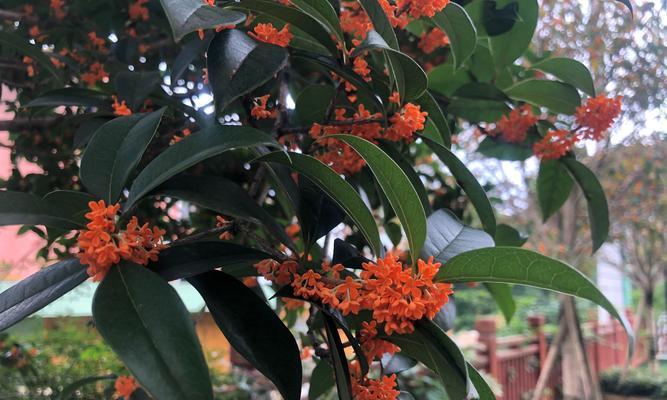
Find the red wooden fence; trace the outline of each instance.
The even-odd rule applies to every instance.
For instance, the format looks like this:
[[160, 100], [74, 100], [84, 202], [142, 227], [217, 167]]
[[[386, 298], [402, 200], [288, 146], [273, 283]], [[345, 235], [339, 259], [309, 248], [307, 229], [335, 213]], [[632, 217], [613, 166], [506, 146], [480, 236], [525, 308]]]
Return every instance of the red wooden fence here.
[[[504, 400], [522, 400], [529, 394], [536, 384], [548, 350], [550, 339], [543, 331], [545, 320], [543, 316], [533, 316], [527, 321], [532, 330], [532, 334], [497, 337], [496, 319], [491, 317], [477, 319], [475, 327], [479, 334], [478, 356], [474, 366], [487, 372], [501, 385], [503, 394], [497, 398]], [[624, 365], [627, 354], [627, 337], [622, 326], [616, 320], [607, 324], [587, 323], [582, 325], [586, 338], [586, 348], [593, 370], [597, 373], [618, 366]], [[561, 381], [561, 369], [559, 361], [552, 371], [544, 398], [549, 400], [559, 388]], [[633, 360], [633, 364], [641, 363], [645, 352], [640, 348]]]

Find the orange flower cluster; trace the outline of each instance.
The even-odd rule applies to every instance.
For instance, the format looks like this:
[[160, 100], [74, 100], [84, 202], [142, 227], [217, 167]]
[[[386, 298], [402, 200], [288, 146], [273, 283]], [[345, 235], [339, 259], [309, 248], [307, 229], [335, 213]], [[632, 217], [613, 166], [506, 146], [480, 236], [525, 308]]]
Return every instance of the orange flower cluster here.
[[106, 43], [104, 39], [97, 36], [98, 35], [94, 32], [88, 32], [87, 36], [90, 42], [88, 46], [86, 46], [97, 51], [101, 53], [105, 53], [106, 49], [105, 45]]
[[577, 108], [575, 116], [575, 120], [578, 125], [573, 131], [563, 130], [554, 130], [550, 131], [538, 142], [533, 145], [533, 151], [535, 155], [542, 159], [558, 159], [564, 155], [577, 143], [582, 140], [591, 139], [598, 141], [602, 140], [603, 134], [614, 122], [621, 112], [621, 96], [610, 98], [603, 95], [588, 99], [585, 104]]
[[144, 21], [148, 21], [149, 17], [149, 11], [145, 5], [150, 0], [138, 0], [130, 5], [128, 12], [130, 20], [140, 21], [138, 20]]
[[282, 47], [287, 47], [289, 44], [293, 36], [289, 31], [289, 24], [285, 24], [281, 31], [275, 28], [272, 23], [259, 23], [254, 27], [253, 32], [248, 32], [248, 35], [257, 40]]
[[276, 114], [275, 110], [267, 110], [267, 105], [270, 95], [266, 93], [266, 95], [253, 99], [253, 106], [251, 110], [251, 116], [257, 119], [275, 118]]
[[266, 259], [254, 264], [254, 266], [258, 272], [266, 279], [280, 285], [288, 285], [292, 280], [292, 276], [296, 273], [298, 265], [297, 261], [289, 260], [282, 262], [282, 263], [272, 259]]
[[603, 95], [588, 99], [584, 105], [577, 107], [575, 116], [577, 124], [581, 127], [580, 133], [584, 139], [592, 139], [597, 141], [601, 140], [603, 132], [609, 129], [621, 112], [621, 103], [622, 97], [620, 96], [609, 98]]
[[65, 0], [50, 0], [50, 8], [54, 15], [57, 19], [63, 19], [66, 15], [66, 13], [63, 8], [65, 4]]
[[[423, 16], [432, 17], [449, 3], [449, 0], [397, 0], [392, 3], [388, 0], [378, 0], [390, 23], [395, 28], [403, 29], [410, 23], [411, 19], [418, 19]], [[361, 39], [365, 39], [368, 32], [374, 28], [368, 16], [356, 1], [341, 1], [340, 25], [344, 32]]]
[[121, 397], [126, 400], [129, 400], [132, 394], [139, 386], [134, 378], [130, 376], [119, 376], [116, 380], [114, 386], [117, 396]]
[[[216, 227], [218, 228], [222, 228], [230, 224], [230, 221], [229, 221], [222, 216], [217, 215], [219, 216], [216, 216]], [[219, 235], [219, 239], [222, 240], [229, 240], [233, 239], [233, 235], [232, 232], [228, 231], [224, 231]]]
[[526, 104], [512, 110], [508, 116], [503, 115], [500, 120], [495, 123], [495, 128], [489, 132], [491, 136], [501, 135], [504, 140], [513, 143], [519, 143], [524, 141], [526, 137], [528, 129], [536, 123], [539, 118], [532, 113], [532, 109], [530, 105]]
[[363, 322], [362, 324], [362, 328], [359, 335], [359, 341], [361, 345], [361, 348], [368, 362], [372, 362], [374, 360], [380, 360], [384, 354], [394, 354], [400, 351], [399, 347], [387, 341], [377, 338], [377, 321]]
[[383, 376], [378, 379], [369, 379], [365, 377], [358, 381], [352, 381], [352, 395], [355, 400], [396, 400], [401, 393], [396, 389], [396, 373], [389, 376]]
[[399, 112], [390, 117], [391, 126], [386, 130], [385, 135], [386, 139], [393, 141], [405, 140], [409, 142], [412, 140], [415, 132], [423, 130], [428, 113], [421, 110], [420, 106], [407, 102]]
[[192, 132], [189, 128], [186, 128], [181, 131], [181, 136], [174, 134], [170, 142], [170, 145], [172, 145], [179, 142], [185, 138], [185, 137], [190, 136]]
[[357, 173], [364, 167], [365, 162], [350, 146], [339, 140], [326, 138], [327, 135], [338, 134], [348, 134], [360, 137], [377, 144], [380, 138], [392, 141], [406, 140], [410, 142], [415, 132], [423, 129], [428, 112], [422, 112], [419, 105], [407, 103], [399, 112], [390, 117], [390, 126], [385, 130], [380, 123], [372, 121], [381, 118], [381, 113], [371, 114], [362, 103], [358, 106], [358, 110], [351, 119], [345, 116], [346, 109], [335, 109], [335, 120], [342, 123], [335, 125], [327, 125], [313, 124], [309, 132], [310, 136], [317, 141], [324, 147], [325, 151], [316, 157], [328, 165], [338, 173], [350, 175]]
[[342, 8], [339, 19], [342, 30], [346, 33], [364, 39], [369, 31], [373, 29], [372, 23], [366, 13], [361, 8], [360, 4], [356, 1], [345, 1], [341, 2], [341, 8]]
[[449, 0], [396, 0], [396, 6], [397, 10], [402, 11], [406, 10], [413, 19], [418, 19], [425, 16], [431, 18], [438, 12], [442, 11], [449, 2]]
[[161, 240], [165, 232], [157, 227], [149, 228], [147, 223], [140, 226], [136, 217], [132, 217], [124, 231], [118, 231], [116, 224], [116, 217], [120, 208], [118, 204], [107, 206], [101, 199], [98, 203], [93, 201], [89, 202], [90, 212], [84, 215], [90, 222], [86, 225], [87, 229], [79, 231], [78, 244], [80, 250], [78, 257], [81, 263], [88, 266], [88, 275], [92, 277], [94, 281], [101, 281], [112, 265], [117, 263], [122, 259], [131, 261], [138, 264], [147, 265], [149, 260], [156, 261], [158, 253], [163, 247]]
[[34, 77], [35, 75], [35, 70], [34, 63], [33, 59], [27, 56], [24, 56], [22, 60], [23, 64], [27, 65], [26, 66], [26, 72], [29, 77]]
[[126, 100], [122, 100], [119, 104], [117, 96], [113, 95], [112, 97], [114, 101], [113, 105], [112, 106], [114, 110], [114, 115], [119, 116], [127, 116], [132, 114], [132, 112], [130, 108], [126, 105]]
[[90, 65], [89, 70], [81, 75], [81, 80], [89, 86], [94, 86], [98, 82], [103, 81], [109, 77], [109, 74], [105, 70], [103, 64], [98, 62], [94, 62], [94, 63]]
[[434, 28], [428, 32], [424, 32], [420, 38], [418, 46], [425, 54], [429, 54], [442, 47], [449, 45], [449, 40], [447, 36], [440, 28]]
[[567, 153], [573, 146], [576, 143], [575, 136], [572, 136], [568, 130], [549, 130], [543, 139], [533, 145], [533, 151], [535, 155], [541, 159], [558, 159]]
[[362, 57], [364, 56], [359, 56], [354, 59], [353, 64], [353, 68], [354, 72], [361, 76], [366, 82], [371, 82], [371, 76], [370, 78], [371, 71], [368, 66], [369, 66], [368, 62]]

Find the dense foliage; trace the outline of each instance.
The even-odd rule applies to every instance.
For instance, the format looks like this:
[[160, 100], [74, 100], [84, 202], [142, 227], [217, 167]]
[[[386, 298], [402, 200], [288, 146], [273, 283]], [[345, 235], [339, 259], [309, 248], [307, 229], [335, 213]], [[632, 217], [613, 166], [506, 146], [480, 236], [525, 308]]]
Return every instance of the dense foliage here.
[[[477, 150], [484, 156], [507, 160], [541, 159], [537, 193], [544, 220], [555, 214], [578, 184], [587, 198], [593, 251], [606, 240], [609, 228], [607, 202], [602, 187], [590, 169], [576, 159], [575, 149], [590, 141], [601, 141], [621, 111], [621, 97], [597, 93], [588, 69], [573, 59], [525, 57], [538, 21], [536, 0], [450, 2], [446, 0], [272, 1], [139, 0], [129, 3], [52, 0], [49, 4], [17, 5], [7, 12], [0, 36], [2, 56], [22, 60], [0, 78], [17, 93], [7, 104], [16, 117], [7, 123], [15, 162], [24, 157], [40, 166], [45, 173], [23, 176], [17, 169], [0, 194], [0, 224], [27, 225], [50, 241], [42, 255], [60, 260], [0, 294], [0, 330], [11, 326], [90, 278], [100, 282], [92, 302], [95, 327], [135, 377], [116, 381], [117, 394], [127, 398], [139, 386], [156, 399], [213, 399], [210, 376], [187, 310], [167, 281], [185, 278], [202, 295], [211, 314], [231, 345], [289, 400], [300, 399], [302, 388], [301, 348], [312, 348], [318, 364], [309, 381], [311, 399], [335, 389], [339, 399], [392, 399], [412, 396], [396, 377], [419, 362], [438, 374], [450, 399], [493, 398], [492, 390], [445, 332], [452, 326], [450, 300], [454, 284], [482, 282], [509, 321], [516, 310], [510, 285], [517, 284], [552, 290], [591, 300], [624, 320], [600, 291], [574, 267], [521, 247], [526, 240], [509, 225], [499, 225], [486, 189], [466, 167], [466, 153], [457, 150], [457, 133], [474, 129], [482, 139]], [[300, 335], [286, 327], [307, 310], [307, 333]], [[266, 300], [265, 293], [274, 293], [278, 303]]]

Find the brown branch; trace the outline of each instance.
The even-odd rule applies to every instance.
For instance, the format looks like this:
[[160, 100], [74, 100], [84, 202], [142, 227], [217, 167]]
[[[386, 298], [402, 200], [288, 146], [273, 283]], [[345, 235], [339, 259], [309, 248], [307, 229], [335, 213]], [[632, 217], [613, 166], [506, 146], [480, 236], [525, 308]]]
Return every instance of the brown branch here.
[[[367, 118], [369, 119], [353, 120], [337, 120], [331, 121], [321, 124], [323, 126], [348, 126], [362, 124], [381, 123], [385, 121], [380, 118]], [[282, 127], [278, 130], [283, 133], [307, 133], [311, 128], [311, 126], [293, 126], [291, 127]]]
[[23, 118], [19, 118], [11, 120], [0, 120], [0, 131], [5, 131], [26, 129], [31, 128], [43, 128], [50, 127], [59, 123], [62, 119], [62, 117], [51, 117], [47, 118], [37, 118], [33, 119]]
[[13, 21], [22, 20], [28, 22], [34, 23], [38, 22], [38, 17], [19, 12], [7, 10], [0, 10], [0, 18], [1, 18]]

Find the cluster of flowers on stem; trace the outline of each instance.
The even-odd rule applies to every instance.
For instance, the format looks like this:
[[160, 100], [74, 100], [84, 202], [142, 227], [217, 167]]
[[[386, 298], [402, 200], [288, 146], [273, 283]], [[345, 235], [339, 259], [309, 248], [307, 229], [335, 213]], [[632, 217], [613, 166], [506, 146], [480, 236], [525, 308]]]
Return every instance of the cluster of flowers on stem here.
[[90, 222], [86, 225], [86, 229], [80, 230], [78, 238], [78, 245], [80, 250], [77, 255], [81, 263], [88, 266], [87, 273], [96, 281], [102, 280], [109, 270], [111, 266], [117, 263], [122, 259], [146, 266], [149, 261], [157, 261], [159, 251], [163, 248], [162, 237], [166, 232], [156, 227], [150, 228], [147, 223], [140, 226], [137, 217], [132, 217], [123, 231], [117, 228], [117, 215], [120, 208], [118, 204], [106, 206], [104, 200], [98, 202], [91, 201], [89, 205], [90, 211], [85, 216]]

